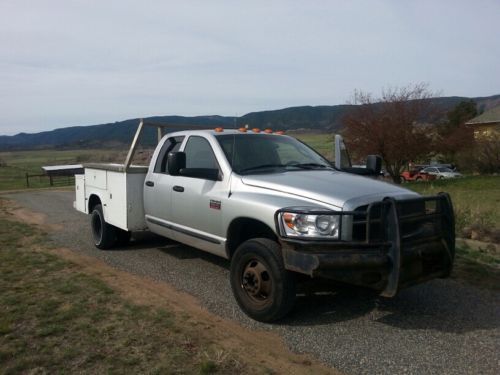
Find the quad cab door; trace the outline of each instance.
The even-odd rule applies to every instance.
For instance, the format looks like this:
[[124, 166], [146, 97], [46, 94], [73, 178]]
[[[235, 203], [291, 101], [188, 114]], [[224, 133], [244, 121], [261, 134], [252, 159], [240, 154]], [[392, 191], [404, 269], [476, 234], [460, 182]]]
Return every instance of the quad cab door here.
[[222, 224], [222, 213], [224, 209], [224, 202], [227, 198], [229, 175], [224, 176], [212, 146], [207, 138], [192, 134], [187, 140], [182, 150], [186, 156], [186, 169], [219, 169], [218, 180], [199, 177], [177, 176], [171, 176], [172, 184], [172, 227], [175, 232], [176, 240], [221, 256], [225, 256], [224, 240], [226, 235], [223, 231]]

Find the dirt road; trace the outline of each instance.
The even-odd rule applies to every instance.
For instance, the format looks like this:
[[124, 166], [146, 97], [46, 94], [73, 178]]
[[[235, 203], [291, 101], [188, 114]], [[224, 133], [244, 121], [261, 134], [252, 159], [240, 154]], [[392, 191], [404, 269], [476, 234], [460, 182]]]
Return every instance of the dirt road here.
[[269, 325], [254, 322], [241, 313], [232, 296], [228, 280], [228, 262], [197, 250], [150, 235], [135, 236], [131, 246], [110, 251], [99, 251], [91, 244], [88, 217], [75, 211], [72, 206], [73, 193], [44, 191], [8, 195], [30, 211], [46, 215], [45, 219], [51, 230], [51, 237], [59, 245], [100, 259], [116, 268], [167, 283], [196, 297], [209, 311], [247, 327], [269, 330], [281, 336], [288, 347], [295, 351], [308, 353], [339, 370], [349, 374], [404, 373], [497, 374], [500, 370], [500, 302], [498, 294], [481, 290], [450, 280], [437, 280], [403, 291], [395, 299], [387, 300], [353, 289], [340, 290], [308, 296], [300, 296], [292, 314], [279, 324]]

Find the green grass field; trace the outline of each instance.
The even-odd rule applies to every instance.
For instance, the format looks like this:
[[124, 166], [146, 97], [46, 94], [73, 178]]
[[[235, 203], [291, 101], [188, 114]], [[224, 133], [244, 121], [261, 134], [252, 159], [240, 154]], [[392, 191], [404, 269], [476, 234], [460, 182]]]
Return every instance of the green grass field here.
[[[26, 188], [26, 173], [33, 174], [43, 174], [41, 166], [65, 164], [78, 164], [84, 162], [97, 162], [114, 161], [125, 154], [124, 152], [113, 150], [37, 150], [35, 151], [0, 152], [0, 191], [5, 190], [13, 190]], [[30, 187], [37, 188], [50, 187], [48, 178], [34, 178], [30, 180]]]
[[454, 206], [457, 237], [462, 238], [479, 240], [480, 242], [461, 240], [457, 241], [455, 266], [452, 276], [458, 279], [465, 280], [473, 284], [495, 290], [500, 289], [500, 233], [500, 176], [475, 176], [458, 179], [440, 180], [429, 182], [414, 182], [402, 185], [424, 195], [434, 195], [440, 192], [446, 192], [450, 194]]
[[402, 185], [424, 195], [434, 195], [440, 192], [446, 192], [450, 194], [454, 207], [456, 220], [457, 234], [462, 237], [468, 238], [475, 235], [480, 237], [476, 239], [490, 240], [487, 242], [498, 242], [500, 237], [500, 176], [472, 176], [459, 179], [441, 180], [429, 182], [415, 182]]
[[305, 143], [317, 151], [329, 160], [333, 160], [334, 140], [334, 134], [318, 133], [306, 133], [302, 134], [298, 133], [296, 134], [291, 134], [291, 135]]
[[138, 305], [126, 299], [100, 279], [84, 272], [81, 266], [50, 253], [50, 243], [45, 234], [36, 228], [10, 219], [8, 211], [2, 208], [4, 201], [0, 201], [0, 277], [0, 374], [100, 373], [146, 373], [151, 374], [182, 373], [197, 374], [272, 373], [267, 368], [219, 346], [208, 334], [200, 334], [198, 324], [188, 316], [157, 307]]

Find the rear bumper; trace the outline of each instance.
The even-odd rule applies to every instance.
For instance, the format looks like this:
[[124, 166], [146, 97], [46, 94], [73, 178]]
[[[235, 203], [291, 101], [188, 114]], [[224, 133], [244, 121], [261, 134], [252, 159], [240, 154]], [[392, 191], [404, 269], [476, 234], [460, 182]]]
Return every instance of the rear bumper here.
[[[448, 194], [441, 194], [434, 197], [423, 197], [415, 199], [399, 201], [388, 199], [370, 205], [366, 211], [366, 226], [371, 229], [376, 219], [383, 231], [377, 239], [370, 236], [368, 228], [365, 242], [341, 241], [332, 242], [316, 241], [301, 241], [281, 237], [282, 252], [286, 269], [316, 277], [328, 278], [347, 283], [369, 287], [378, 290], [382, 295], [390, 297], [396, 295], [403, 288], [435, 278], [448, 276], [451, 272], [455, 250], [454, 225], [453, 209]], [[409, 204], [425, 207], [422, 212], [406, 214], [403, 207]], [[376, 212], [375, 206], [379, 206], [380, 217], [375, 219], [371, 213]], [[434, 210], [428, 211], [426, 202], [431, 202]]]

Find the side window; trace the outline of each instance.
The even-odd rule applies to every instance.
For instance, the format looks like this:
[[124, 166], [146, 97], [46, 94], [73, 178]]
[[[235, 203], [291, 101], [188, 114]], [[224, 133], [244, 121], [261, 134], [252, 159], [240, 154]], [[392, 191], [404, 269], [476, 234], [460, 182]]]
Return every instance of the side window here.
[[167, 173], [167, 163], [168, 153], [178, 151], [181, 145], [184, 138], [183, 136], [179, 137], [173, 137], [166, 140], [161, 149], [158, 155], [154, 170], [155, 173]]
[[191, 136], [188, 140], [186, 145], [184, 151], [186, 155], [186, 168], [211, 168], [218, 169], [218, 165], [215, 156], [211, 147], [208, 141], [204, 138], [197, 136]]

